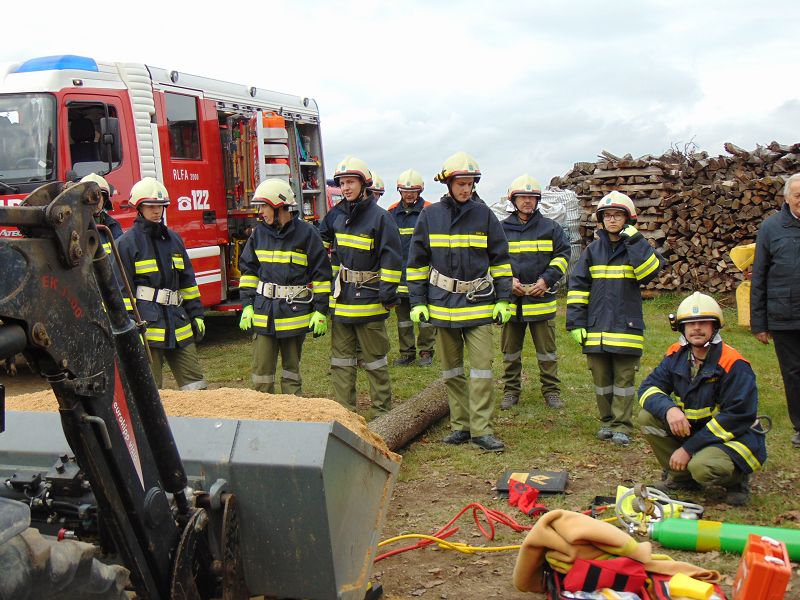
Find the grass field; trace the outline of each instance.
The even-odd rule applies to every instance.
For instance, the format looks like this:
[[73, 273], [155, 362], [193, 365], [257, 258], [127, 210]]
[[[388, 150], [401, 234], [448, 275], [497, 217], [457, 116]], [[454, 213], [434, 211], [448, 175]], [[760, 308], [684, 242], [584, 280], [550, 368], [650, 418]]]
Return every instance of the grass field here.
[[[653, 482], [660, 477], [659, 468], [646, 442], [637, 432], [630, 447], [624, 449], [594, 438], [599, 425], [590, 374], [583, 354], [564, 329], [564, 298], [560, 298], [557, 320], [559, 369], [566, 409], [558, 412], [546, 408], [539, 389], [533, 344], [527, 339], [523, 355], [523, 392], [520, 404], [509, 411], [495, 411], [495, 431], [508, 445], [504, 454], [483, 452], [469, 445], [454, 447], [440, 443], [449, 429], [446, 418], [402, 451], [403, 463], [382, 538], [409, 532], [429, 533], [438, 529], [467, 504], [477, 501], [495, 509], [515, 513], [493, 490], [493, 484], [504, 471], [566, 470], [570, 476], [567, 493], [542, 499], [549, 509], [587, 510], [595, 496], [614, 496], [618, 485]], [[751, 363], [757, 375], [761, 413], [771, 416], [775, 425], [767, 438], [769, 457], [764, 468], [752, 478], [753, 495], [748, 507], [734, 508], [700, 494], [683, 494], [681, 498], [703, 504], [706, 519], [754, 525], [800, 527], [800, 497], [797, 492], [800, 475], [800, 450], [790, 447], [791, 432], [780, 374], [772, 345], [763, 346], [748, 331], [736, 324], [735, 306], [722, 301], [727, 324], [722, 333], [725, 341], [739, 350]], [[388, 595], [393, 598], [409, 597], [410, 590], [423, 589], [431, 571], [440, 569], [450, 588], [467, 600], [496, 596], [519, 598], [509, 581], [515, 553], [489, 554], [479, 558], [427, 550], [380, 563], [375, 577], [400, 595]], [[251, 353], [250, 336], [238, 331], [235, 317], [209, 319], [209, 342], [199, 348], [208, 379], [215, 385], [249, 386]], [[678, 338], [671, 330], [666, 316], [675, 310], [683, 296], [666, 295], [645, 302], [646, 346], [637, 383], [659, 362], [666, 348]], [[306, 340], [302, 365], [305, 394], [312, 396], [333, 397], [329, 377], [330, 337]], [[431, 367], [390, 367], [395, 404], [407, 400], [439, 376], [438, 356]], [[699, 554], [669, 550], [671, 556], [722, 572], [724, 588], [729, 592], [740, 557], [736, 555], [716, 552]], [[495, 404], [500, 405], [502, 362], [499, 346], [500, 329], [495, 328]], [[487, 545], [520, 543], [521, 535], [499, 529], [496, 539]], [[389, 364], [397, 357], [396, 321], [393, 316], [387, 323], [393, 345]], [[474, 524], [465, 524], [460, 542], [477, 543]], [[358, 397], [366, 404], [368, 387], [363, 370], [358, 375]], [[787, 598], [800, 598], [796, 566]], [[472, 573], [468, 584], [462, 579]]]
[[[405, 451], [400, 478], [408, 482], [433, 465], [451, 473], [466, 472], [489, 479], [510, 468], [574, 469], [587, 464], [597, 481], [578, 482], [574, 475], [570, 482], [586, 489], [587, 497], [608, 492], [608, 483], [630, 481], [632, 475], [657, 477], [656, 464], [642, 438], [637, 433], [632, 444], [627, 450], [594, 439], [598, 423], [591, 378], [583, 355], [564, 329], [564, 298], [560, 298], [557, 322], [559, 370], [566, 407], [565, 411], [553, 411], [545, 407], [539, 388], [533, 345], [528, 339], [523, 353], [523, 391], [520, 404], [510, 411], [496, 411], [495, 431], [508, 445], [503, 454], [484, 453], [437, 443], [448, 430], [445, 420]], [[740, 509], [728, 509], [733, 520], [769, 524], [780, 514], [800, 507], [796, 491], [800, 472], [799, 451], [792, 448], [789, 441], [791, 433], [779, 370], [773, 347], [760, 344], [747, 329], [737, 326], [735, 307], [723, 303], [726, 320], [722, 338], [739, 350], [751, 363], [757, 375], [761, 413], [773, 417], [774, 429], [768, 436], [769, 458], [763, 471], [754, 478], [754, 496], [750, 506]], [[211, 320], [210, 338], [214, 343], [201, 345], [201, 353], [208, 380], [219, 383], [249, 386], [250, 356], [249, 334], [237, 332], [234, 317], [222, 317]], [[645, 302], [646, 346], [637, 383], [659, 362], [665, 349], [676, 340], [676, 334], [670, 330], [666, 315], [675, 310], [682, 296], [665, 295]], [[311, 396], [333, 397], [328, 373], [330, 337], [316, 338], [307, 337], [302, 364], [305, 394]], [[395, 403], [405, 401], [439, 376], [438, 356], [431, 367], [390, 367]], [[496, 401], [501, 397], [502, 358], [499, 349], [499, 330], [495, 334]], [[387, 324], [393, 344], [390, 363], [397, 357], [396, 324], [393, 315]], [[367, 395], [367, 382], [363, 371], [359, 371], [358, 390], [360, 398]], [[561, 497], [572, 506], [576, 498]], [[644, 472], [630, 471], [635, 466]]]

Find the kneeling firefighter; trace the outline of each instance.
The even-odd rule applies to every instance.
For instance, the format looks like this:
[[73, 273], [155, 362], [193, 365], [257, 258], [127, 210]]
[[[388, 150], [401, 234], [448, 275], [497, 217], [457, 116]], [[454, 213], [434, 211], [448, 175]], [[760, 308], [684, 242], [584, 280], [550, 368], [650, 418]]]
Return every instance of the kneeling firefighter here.
[[639, 401], [642, 408], [638, 416], [639, 424], [667, 478], [657, 487], [666, 491], [722, 485], [726, 490], [726, 502], [733, 505], [744, 505], [749, 499], [748, 477], [750, 473], [761, 468], [767, 456], [763, 429], [757, 420], [758, 398], [755, 376], [750, 364], [733, 348], [724, 343], [719, 333], [724, 324], [723, 314], [717, 302], [709, 296], [696, 292], [682, 301], [675, 316], [670, 315], [673, 328], [681, 332], [680, 340], [668, 348], [665, 358], [639, 387]]
[[[132, 187], [129, 203], [139, 211], [132, 228], [122, 235], [117, 242], [122, 265], [132, 286], [140, 316], [147, 324], [145, 339], [151, 350], [153, 376], [159, 388], [163, 385], [162, 364], [166, 359], [181, 391], [208, 388], [203, 375], [194, 340], [201, 340], [205, 332], [204, 311], [191, 262], [181, 237], [165, 225], [163, 220], [166, 207], [171, 203], [164, 184], [151, 177], [145, 177]], [[126, 307], [132, 311], [132, 299], [125, 297]]]
[[267, 179], [257, 187], [251, 205], [259, 207], [259, 221], [247, 242], [240, 258], [240, 295], [244, 307], [240, 321], [241, 330], [255, 329], [252, 375], [253, 387], [260, 392], [274, 393], [278, 354], [281, 359], [281, 393], [299, 395], [303, 392], [300, 365], [302, 346], [306, 335], [311, 329], [315, 336], [324, 335], [328, 327], [327, 316], [332, 274], [330, 264], [319, 234], [314, 226], [297, 217], [297, 202], [290, 185], [282, 179]]

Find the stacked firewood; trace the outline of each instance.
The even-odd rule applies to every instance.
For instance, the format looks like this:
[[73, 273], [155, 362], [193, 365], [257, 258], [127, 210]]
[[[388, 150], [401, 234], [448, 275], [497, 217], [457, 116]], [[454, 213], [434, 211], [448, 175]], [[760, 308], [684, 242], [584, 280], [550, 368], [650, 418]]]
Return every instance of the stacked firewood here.
[[604, 150], [595, 163], [580, 162], [566, 176], [554, 178], [550, 184], [575, 190], [582, 204], [581, 234], [585, 244], [593, 240], [596, 224], [594, 211], [599, 200], [609, 191], [618, 190], [632, 197], [639, 214], [636, 226], [669, 263], [658, 278], [647, 287], [657, 290], [679, 290], [702, 289], [713, 294], [733, 290], [744, 276], [732, 263], [728, 252], [735, 246], [754, 242], [761, 222], [783, 203], [783, 188], [786, 177], [800, 171], [800, 144], [784, 145], [773, 142], [749, 152], [729, 143], [724, 146], [730, 156], [709, 157], [707, 153], [672, 150], [658, 157], [647, 155], [635, 159], [629, 155], [618, 157]]

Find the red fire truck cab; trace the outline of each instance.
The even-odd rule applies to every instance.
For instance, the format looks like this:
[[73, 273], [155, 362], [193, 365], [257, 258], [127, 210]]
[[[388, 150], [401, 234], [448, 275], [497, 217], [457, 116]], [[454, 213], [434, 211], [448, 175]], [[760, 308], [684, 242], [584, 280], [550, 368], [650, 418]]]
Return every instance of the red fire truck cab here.
[[[265, 177], [283, 177], [293, 186], [305, 220], [321, 220], [328, 208], [318, 110], [315, 100], [134, 63], [101, 62], [89, 57], [66, 55], [31, 59], [0, 71], [0, 205], [18, 204], [27, 194], [48, 181], [78, 179], [91, 172], [103, 175], [114, 187], [112, 214], [127, 230], [136, 214], [127, 204], [131, 185], [147, 175], [164, 182], [172, 201], [166, 212], [167, 224], [183, 237], [193, 264], [204, 305], [215, 310], [238, 310], [238, 257], [249, 234], [256, 211], [248, 206], [255, 187]], [[0, 237], [21, 235], [16, 229], [0, 229]]]

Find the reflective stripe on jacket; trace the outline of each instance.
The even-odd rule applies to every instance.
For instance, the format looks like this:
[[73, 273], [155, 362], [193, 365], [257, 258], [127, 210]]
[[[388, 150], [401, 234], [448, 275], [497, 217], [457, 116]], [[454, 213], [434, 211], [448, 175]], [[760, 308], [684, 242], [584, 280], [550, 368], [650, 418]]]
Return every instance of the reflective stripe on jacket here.
[[684, 340], [669, 347], [665, 358], [639, 387], [639, 401], [641, 406], [659, 420], [666, 422], [666, 413], [670, 408], [678, 407], [684, 412], [691, 426], [691, 433], [681, 446], [692, 455], [707, 446], [716, 446], [725, 451], [743, 472], [747, 473], [760, 469], [767, 457], [765, 437], [751, 428], [758, 414], [758, 397], [755, 376], [750, 365], [735, 349], [721, 342], [712, 344], [705, 361], [693, 380], [691, 376], [690, 347]]
[[[243, 306], [253, 305], [253, 328], [256, 333], [281, 338], [307, 334], [311, 312], [317, 311], [327, 315], [331, 283], [331, 266], [315, 226], [295, 217], [279, 231], [259, 221], [247, 242], [240, 258], [239, 267], [242, 274], [240, 280], [240, 295]], [[301, 294], [291, 304], [285, 299], [269, 298], [257, 293], [258, 282], [264, 282], [290, 286], [306, 286], [310, 284], [314, 294], [312, 303], [302, 302], [307, 299]]]
[[[194, 341], [191, 319], [203, 316], [204, 312], [192, 265], [180, 236], [160, 223], [153, 223], [139, 216], [131, 229], [122, 235], [117, 242], [123, 267], [134, 292], [138, 285], [181, 292], [183, 299], [182, 305], [162, 305], [155, 302], [138, 300], [137, 305], [141, 318], [147, 322], [146, 340], [153, 347], [169, 349], [186, 346]], [[132, 309], [131, 300], [123, 289], [123, 298], [128, 309]]]
[[[563, 229], [557, 222], [543, 216], [538, 209], [526, 222], [522, 222], [515, 212], [502, 222], [504, 232], [509, 244], [509, 250], [513, 275], [523, 284], [534, 284], [541, 277], [550, 288], [557, 283], [566, 272], [568, 266], [570, 247]], [[540, 297], [526, 296], [511, 296], [516, 307], [511, 320], [527, 322], [554, 319], [556, 312], [556, 299], [554, 294], [546, 294]]]
[[333, 310], [333, 318], [344, 323], [360, 323], [387, 319], [389, 312], [386, 307], [397, 303], [397, 289], [402, 275], [401, 242], [397, 226], [386, 210], [378, 206], [372, 194], [352, 203], [344, 200], [338, 204], [335, 212], [329, 222], [329, 235], [332, 242], [332, 252], [331, 256], [334, 284], [341, 266], [352, 271], [369, 271], [377, 274], [374, 280], [362, 284], [339, 282], [340, 290], [338, 298], [334, 299], [332, 294], [330, 305]]
[[608, 352], [641, 356], [643, 350], [645, 325], [643, 319], [641, 294], [640, 287], [657, 277], [665, 261], [639, 233], [629, 238], [624, 238], [612, 246], [606, 231], [599, 229], [597, 239], [587, 246], [579, 258], [570, 275], [567, 299], [567, 330], [586, 328], [588, 336], [583, 348], [584, 353]]
[[[438, 202], [424, 208], [417, 222], [410, 245], [407, 273], [411, 306], [428, 304], [432, 324], [439, 327], [470, 327], [491, 323], [493, 306], [497, 300], [511, 301], [512, 274], [507, 241], [500, 222], [483, 202], [471, 199], [459, 205], [448, 193]], [[430, 284], [428, 280], [431, 268], [448, 277], [469, 282], [487, 276], [493, 279], [494, 292], [485, 297], [469, 301], [466, 294], [449, 292]]]
[[414, 229], [423, 208], [431, 204], [426, 201], [420, 196], [415, 203], [410, 208], [406, 208], [402, 201], [396, 203], [389, 207], [387, 210], [394, 219], [398, 227], [402, 246], [403, 273], [398, 288], [398, 294], [402, 297], [408, 297], [409, 293], [407, 283], [406, 267], [408, 260], [409, 250]]

